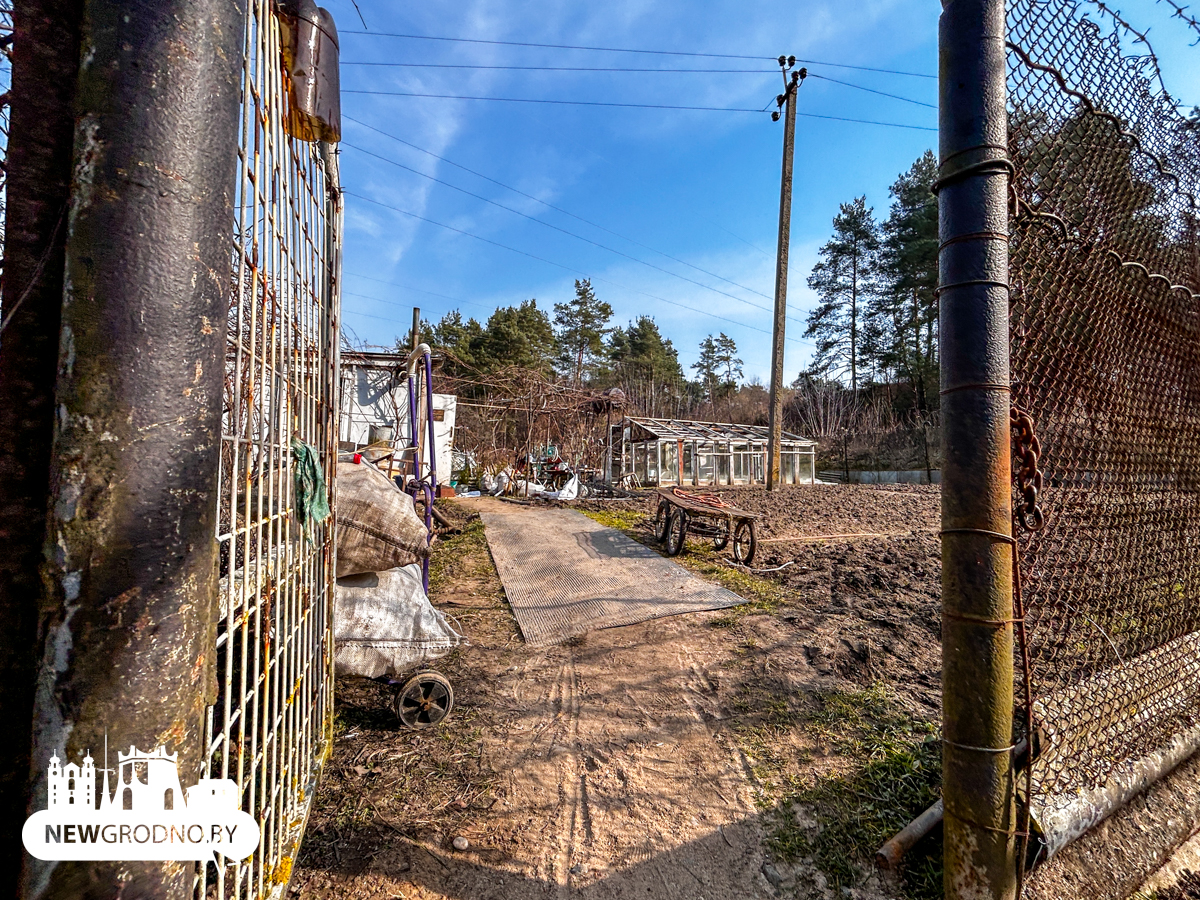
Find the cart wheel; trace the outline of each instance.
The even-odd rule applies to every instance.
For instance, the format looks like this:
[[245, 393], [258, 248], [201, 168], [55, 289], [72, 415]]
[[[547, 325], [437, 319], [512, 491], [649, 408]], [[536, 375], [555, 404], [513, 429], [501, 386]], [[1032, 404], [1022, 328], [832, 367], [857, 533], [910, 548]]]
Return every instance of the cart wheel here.
[[752, 562], [756, 548], [756, 535], [753, 521], [742, 521], [736, 527], [733, 539], [733, 555], [737, 562], [748, 566]]
[[667, 531], [667, 524], [670, 518], [670, 505], [666, 500], [662, 500], [658, 505], [654, 521], [654, 537], [657, 542], [661, 543], [666, 539]]
[[667, 556], [672, 557], [677, 556], [683, 550], [688, 526], [686, 513], [681, 509], [673, 512], [668, 519], [666, 527], [665, 548]]
[[731, 523], [729, 519], [717, 519], [714, 527], [713, 544], [715, 550], [718, 551], [725, 549], [729, 542], [731, 527]]
[[394, 702], [394, 709], [404, 726], [415, 729], [423, 729], [438, 724], [451, 713], [454, 703], [454, 693], [450, 682], [438, 673], [431, 671], [425, 671], [412, 676], [399, 691]]

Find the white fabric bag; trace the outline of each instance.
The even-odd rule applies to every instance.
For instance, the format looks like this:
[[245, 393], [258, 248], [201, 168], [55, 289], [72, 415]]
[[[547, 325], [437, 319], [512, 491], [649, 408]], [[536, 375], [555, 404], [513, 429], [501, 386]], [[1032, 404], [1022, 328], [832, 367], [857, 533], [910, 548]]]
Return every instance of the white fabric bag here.
[[337, 675], [351, 675], [371, 678], [402, 673], [425, 661], [442, 656], [466, 641], [441, 612], [432, 607], [423, 589], [421, 567], [415, 564], [375, 573], [366, 573], [337, 578], [334, 608], [335, 671]]

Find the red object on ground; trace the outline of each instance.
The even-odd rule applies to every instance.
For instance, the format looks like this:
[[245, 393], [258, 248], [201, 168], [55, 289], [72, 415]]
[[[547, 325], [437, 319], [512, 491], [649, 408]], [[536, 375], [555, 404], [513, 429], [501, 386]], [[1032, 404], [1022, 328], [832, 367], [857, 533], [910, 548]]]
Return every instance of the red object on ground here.
[[436, 494], [438, 498], [451, 498], [456, 496], [456, 491], [448, 485], [438, 485]]
[[356, 452], [353, 456], [353, 464], [360, 464], [362, 460], [362, 455]]

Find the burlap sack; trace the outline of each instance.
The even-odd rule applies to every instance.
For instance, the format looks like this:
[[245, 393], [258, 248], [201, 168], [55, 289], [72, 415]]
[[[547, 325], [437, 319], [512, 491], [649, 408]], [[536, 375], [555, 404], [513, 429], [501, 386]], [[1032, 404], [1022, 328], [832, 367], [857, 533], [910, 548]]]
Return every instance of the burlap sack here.
[[379, 572], [419, 562], [429, 556], [428, 533], [417, 513], [412, 498], [400, 490], [385, 474], [369, 463], [338, 461], [336, 471], [337, 577], [367, 572]]

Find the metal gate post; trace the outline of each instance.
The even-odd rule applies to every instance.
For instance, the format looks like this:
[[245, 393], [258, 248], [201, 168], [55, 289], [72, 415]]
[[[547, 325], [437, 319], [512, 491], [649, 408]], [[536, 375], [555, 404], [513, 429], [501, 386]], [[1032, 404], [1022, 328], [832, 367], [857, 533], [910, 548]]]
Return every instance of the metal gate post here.
[[943, 0], [939, 40], [940, 66], [939, 270], [940, 340], [944, 459], [942, 485], [942, 582], [945, 896], [951, 900], [1010, 900], [1016, 893], [1015, 809], [1012, 753], [1013, 665], [1008, 248], [1006, 73], [1004, 0]]
[[[233, 220], [232, 212], [245, 15], [245, 0], [85, 0], [77, 98], [73, 184], [66, 254], [45, 582], [47, 599], [39, 613], [39, 657], [32, 753], [34, 805], [46, 803], [45, 766], [53, 751], [72, 763], [89, 750], [100, 768], [105, 745], [176, 751], [185, 786], [199, 773], [204, 705], [215, 693], [215, 639], [217, 592], [217, 487]], [[191, 896], [194, 862], [43, 862], [27, 859], [22, 891], [25, 898], [129, 897], [170, 898]]]
[[16, 60], [12, 73], [10, 136], [7, 149], [4, 222], [3, 299], [0, 303], [0, 532], [0, 685], [0, 719], [5, 725], [5, 740], [0, 752], [0, 897], [16, 894], [24, 853], [20, 835], [29, 803], [30, 748], [34, 685], [38, 662], [35, 652], [49, 474], [55, 407], [54, 392], [58, 355], [67, 203], [70, 191], [75, 89], [79, 62], [79, 0], [24, 0], [13, 13]]

